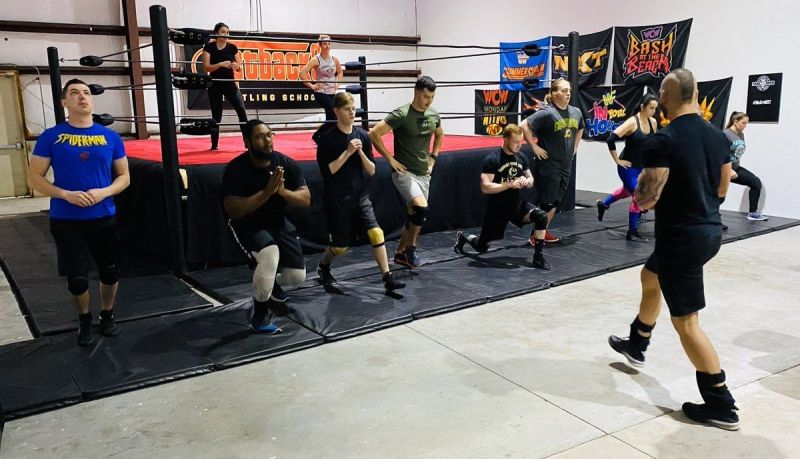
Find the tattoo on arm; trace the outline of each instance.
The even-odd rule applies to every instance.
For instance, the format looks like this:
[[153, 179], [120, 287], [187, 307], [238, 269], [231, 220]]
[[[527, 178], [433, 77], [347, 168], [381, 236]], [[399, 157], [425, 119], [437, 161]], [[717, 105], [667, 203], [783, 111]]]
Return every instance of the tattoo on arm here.
[[654, 207], [659, 199], [664, 186], [666, 184], [669, 174], [669, 168], [659, 167], [657, 168], [645, 168], [639, 177], [635, 193], [638, 206], [643, 209], [650, 209]]

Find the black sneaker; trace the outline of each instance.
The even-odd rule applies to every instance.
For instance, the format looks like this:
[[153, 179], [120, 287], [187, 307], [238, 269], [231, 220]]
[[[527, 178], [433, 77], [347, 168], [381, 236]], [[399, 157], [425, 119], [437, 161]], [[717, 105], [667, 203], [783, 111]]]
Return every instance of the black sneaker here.
[[724, 231], [728, 231], [729, 228], [728, 225], [722, 224], [722, 226], [721, 224], [722, 228], [723, 233]]
[[597, 215], [598, 221], [603, 221], [604, 214], [608, 208], [603, 202], [602, 200], [597, 200], [596, 203], [597, 211]]
[[318, 265], [317, 270], [318, 278], [318, 282], [322, 285], [327, 287], [332, 285], [336, 283], [335, 279], [332, 275], [329, 264], [326, 268], [321, 265]]
[[457, 234], [456, 242], [453, 247], [454, 252], [460, 254], [464, 254], [464, 246], [467, 242], [467, 239], [463, 232], [464, 231], [459, 231]]
[[405, 251], [396, 253], [393, 262], [407, 268], [412, 269], [417, 266], [412, 262], [413, 258], [409, 256], [409, 253], [413, 251], [410, 245]]
[[406, 256], [408, 261], [412, 268], [417, 267], [421, 265], [421, 260], [419, 256], [416, 252], [416, 246], [408, 246], [406, 250]]
[[93, 345], [94, 339], [91, 333], [92, 317], [91, 312], [86, 314], [79, 314], [79, 325], [77, 339], [77, 346], [88, 346]]
[[101, 310], [100, 315], [100, 332], [103, 336], [110, 337], [117, 336], [120, 332], [120, 328], [116, 324], [113, 316], [113, 312], [109, 311]]
[[608, 338], [608, 342], [612, 349], [625, 356], [629, 363], [634, 367], [639, 368], [644, 367], [645, 363], [645, 359], [644, 352], [637, 350], [631, 348], [629, 338], [624, 336], [624, 338], [612, 335]]
[[626, 235], [626, 240], [629, 241], [640, 243], [646, 243], [650, 240], [640, 235], [638, 231], [628, 231]]
[[383, 280], [386, 291], [392, 291], [406, 287], [405, 283], [401, 282], [395, 280], [391, 272], [388, 272], [383, 275]]
[[270, 296], [270, 300], [276, 302], [280, 303], [284, 303], [288, 301], [289, 297], [280, 286], [277, 282], [275, 282]]
[[542, 254], [534, 254], [531, 262], [533, 266], [539, 269], [546, 270], [551, 270], [552, 266], [546, 261]]
[[738, 414], [735, 412], [736, 408], [713, 408], [706, 404], [698, 404], [687, 402], [682, 405], [682, 410], [687, 417], [692, 420], [701, 423], [714, 425], [723, 429], [732, 431], [739, 430], [740, 427]]

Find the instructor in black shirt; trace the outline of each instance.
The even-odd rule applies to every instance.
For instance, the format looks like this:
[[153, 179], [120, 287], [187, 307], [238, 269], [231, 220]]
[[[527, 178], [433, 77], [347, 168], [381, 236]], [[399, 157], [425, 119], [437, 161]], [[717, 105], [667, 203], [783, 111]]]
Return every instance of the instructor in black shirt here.
[[[223, 96], [232, 106], [236, 112], [240, 123], [245, 123], [247, 119], [244, 103], [237, 82], [233, 81], [235, 72], [241, 67], [241, 58], [236, 45], [228, 42], [229, 27], [221, 22], [215, 25], [213, 33], [220, 36], [212, 42], [205, 45], [203, 49], [203, 67], [205, 71], [210, 73], [214, 80], [208, 90], [208, 97], [213, 119], [219, 123], [222, 119], [223, 107]], [[215, 128], [211, 134], [211, 150], [218, 150], [219, 130]]]
[[727, 140], [721, 132], [704, 121], [697, 113], [697, 84], [691, 72], [685, 69], [677, 69], [667, 75], [661, 85], [660, 99], [670, 121], [668, 127], [656, 133], [646, 144], [643, 154], [644, 169], [634, 194], [641, 209], [656, 208], [655, 248], [641, 272], [642, 292], [639, 313], [631, 325], [629, 338], [609, 337], [609, 343], [614, 350], [624, 355], [632, 366], [644, 366], [646, 348], [660, 310], [660, 299], [662, 292], [669, 309], [673, 326], [679, 335], [682, 346], [695, 368], [698, 387], [705, 404], [684, 403], [682, 409], [686, 416], [695, 421], [712, 424], [727, 430], [736, 430], [740, 427], [734, 399], [725, 384], [726, 379], [713, 345], [699, 325], [698, 312], [705, 307], [703, 276], [703, 265], [719, 252], [722, 232], [719, 208], [728, 188], [731, 168]]

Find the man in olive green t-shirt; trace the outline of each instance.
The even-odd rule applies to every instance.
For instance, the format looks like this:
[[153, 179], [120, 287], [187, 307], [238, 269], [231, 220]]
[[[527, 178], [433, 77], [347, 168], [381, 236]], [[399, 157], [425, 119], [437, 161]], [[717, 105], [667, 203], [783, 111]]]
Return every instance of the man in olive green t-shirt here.
[[[394, 110], [384, 120], [377, 123], [369, 132], [374, 146], [389, 163], [393, 170], [392, 180], [407, 204], [408, 220], [400, 239], [393, 262], [411, 268], [419, 266], [421, 261], [416, 253], [416, 240], [427, 217], [430, 177], [441, 146], [444, 135], [439, 114], [431, 105], [435, 95], [436, 82], [428, 76], [422, 76], [416, 81], [413, 101]], [[394, 158], [390, 155], [381, 138], [392, 130], [394, 134]], [[430, 148], [432, 134], [434, 138], [433, 147]]]

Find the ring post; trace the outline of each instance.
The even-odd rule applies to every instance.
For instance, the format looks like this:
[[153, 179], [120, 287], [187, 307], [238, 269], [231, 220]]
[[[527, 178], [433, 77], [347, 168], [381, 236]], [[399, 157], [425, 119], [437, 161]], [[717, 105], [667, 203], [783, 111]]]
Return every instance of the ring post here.
[[[574, 31], [569, 33], [568, 38], [568, 79], [572, 89], [573, 99], [573, 103], [580, 108], [580, 100], [578, 96], [579, 86], [578, 58], [579, 52], [579, 33]], [[570, 182], [565, 195], [558, 210], [571, 210], [575, 208], [577, 155], [573, 155]]]
[[61, 103], [61, 94], [62, 86], [58, 53], [57, 48], [52, 46], [47, 48], [48, 63], [50, 72], [50, 80], [54, 111], [56, 124], [63, 123], [66, 119], [64, 109]]
[[154, 5], [149, 8], [151, 24], [158, 111], [163, 164], [164, 170], [164, 182], [168, 230], [172, 252], [172, 271], [177, 275], [184, 275], [187, 270], [183, 232], [183, 221], [181, 208], [176, 129], [175, 122], [170, 69], [169, 42], [166, 15], [166, 9], [159, 5]]
[[362, 129], [369, 131], [369, 112], [368, 107], [367, 84], [366, 80], [367, 76], [366, 65], [366, 56], [359, 56], [358, 61], [362, 64], [359, 69], [359, 83], [362, 89], [360, 96], [360, 103], [362, 111], [361, 115], [362, 121]]

